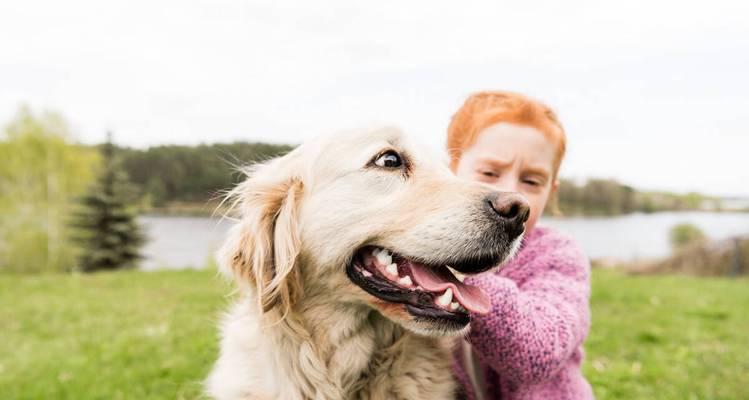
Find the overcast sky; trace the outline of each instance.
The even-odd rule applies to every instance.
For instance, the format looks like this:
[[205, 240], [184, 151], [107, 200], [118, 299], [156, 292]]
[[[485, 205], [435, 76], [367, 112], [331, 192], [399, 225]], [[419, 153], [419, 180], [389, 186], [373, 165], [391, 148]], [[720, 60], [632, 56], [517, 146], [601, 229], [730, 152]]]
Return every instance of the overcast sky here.
[[509, 1], [328, 1], [154, 1], [8, 0], [0, 2], [0, 122], [8, 122], [20, 104], [61, 112], [70, 122], [78, 140], [89, 144], [103, 140], [106, 128], [114, 131], [118, 143], [140, 147], [168, 143], [188, 144], [240, 140], [298, 143], [315, 134], [375, 123], [396, 124], [436, 149], [442, 147], [449, 118], [470, 92], [483, 89], [504, 89], [524, 92], [543, 100], [556, 109], [568, 131], [569, 151], [561, 175], [575, 178], [612, 177], [641, 188], [704, 192], [725, 195], [749, 195], [749, 1]]

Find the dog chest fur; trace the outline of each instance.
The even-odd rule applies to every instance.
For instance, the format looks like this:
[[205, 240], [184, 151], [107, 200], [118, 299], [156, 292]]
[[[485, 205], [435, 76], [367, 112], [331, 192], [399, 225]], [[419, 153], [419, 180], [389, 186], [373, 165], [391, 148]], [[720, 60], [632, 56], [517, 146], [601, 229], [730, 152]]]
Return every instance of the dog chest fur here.
[[[364, 309], [342, 315], [343, 310], [307, 309], [304, 315], [315, 319], [304, 321], [289, 316], [275, 325], [259, 316], [251, 300], [238, 302], [225, 317], [222, 327], [221, 355], [207, 383], [208, 394], [220, 400], [237, 399], [359, 399], [364, 400], [397, 399], [452, 399], [455, 395], [455, 382], [450, 370], [451, 339], [446, 338], [432, 338], [414, 334], [391, 322], [374, 311]], [[332, 318], [337, 321], [329, 326], [326, 321]], [[313, 329], [323, 325], [326, 329]]]

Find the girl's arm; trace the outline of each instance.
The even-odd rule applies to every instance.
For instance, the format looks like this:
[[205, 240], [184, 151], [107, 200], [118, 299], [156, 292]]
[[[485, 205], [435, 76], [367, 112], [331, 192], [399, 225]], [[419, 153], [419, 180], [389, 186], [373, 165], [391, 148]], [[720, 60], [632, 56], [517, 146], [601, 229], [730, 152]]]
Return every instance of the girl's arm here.
[[486, 274], [470, 278], [466, 282], [482, 287], [492, 299], [493, 309], [488, 315], [472, 315], [470, 342], [481, 360], [504, 377], [517, 382], [531, 382], [544, 380], [554, 375], [571, 355], [587, 334], [591, 322], [588, 301], [590, 288], [588, 259], [576, 245], [564, 237], [555, 238], [549, 246], [544, 246], [549, 251], [541, 252], [520, 268], [530, 275], [519, 287], [513, 280], [495, 274]]

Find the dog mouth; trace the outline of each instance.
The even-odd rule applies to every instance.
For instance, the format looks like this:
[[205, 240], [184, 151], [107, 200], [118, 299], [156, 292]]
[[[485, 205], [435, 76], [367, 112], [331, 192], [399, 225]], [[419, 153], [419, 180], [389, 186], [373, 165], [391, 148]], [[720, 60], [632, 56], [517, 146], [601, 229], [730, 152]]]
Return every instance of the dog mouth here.
[[[445, 319], [463, 326], [470, 321], [469, 313], [486, 314], [491, 310], [491, 299], [478, 287], [466, 284], [462, 280], [462, 275], [445, 264], [439, 265], [429, 265], [380, 247], [366, 246], [355, 252], [352, 262], [347, 266], [347, 274], [352, 281], [373, 296], [386, 301], [404, 304], [411, 315], [419, 318], [439, 321]], [[480, 271], [499, 264], [498, 257], [490, 257], [482, 260], [460, 261], [453, 264], [460, 264], [482, 262], [490, 266], [479, 266]]]

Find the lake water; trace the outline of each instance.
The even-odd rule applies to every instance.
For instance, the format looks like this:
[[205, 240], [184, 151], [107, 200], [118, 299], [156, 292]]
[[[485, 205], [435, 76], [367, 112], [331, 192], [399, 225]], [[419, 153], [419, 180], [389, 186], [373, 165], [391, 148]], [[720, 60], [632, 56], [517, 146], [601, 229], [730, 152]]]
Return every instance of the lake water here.
[[146, 258], [141, 264], [141, 268], [147, 270], [166, 268], [204, 268], [222, 242], [228, 229], [233, 222], [224, 219], [203, 217], [147, 216], [140, 216], [139, 220], [145, 230], [149, 240], [146, 245], [143, 252]]
[[696, 225], [712, 240], [719, 240], [742, 235], [749, 235], [749, 213], [675, 212], [664, 212], [651, 214], [634, 214], [612, 217], [588, 217], [550, 218], [544, 219], [543, 223], [558, 229], [577, 239], [590, 258], [613, 258], [627, 261], [632, 260], [664, 257], [670, 255], [669, 231], [675, 224], [688, 223]]
[[[749, 235], [749, 213], [672, 212], [672, 213], [639, 214], [611, 217], [591, 217], [547, 218], [542, 220], [541, 224], [552, 226], [576, 238], [591, 258], [613, 258], [627, 261], [667, 256], [669, 252], [668, 231], [672, 226], [682, 223], [691, 223], [701, 228], [710, 239], [718, 240], [740, 235]], [[141, 268], [148, 270], [163, 268], [203, 268], [223, 240], [231, 221], [200, 217], [144, 216], [140, 219], [150, 239], [144, 250], [145, 259]]]

